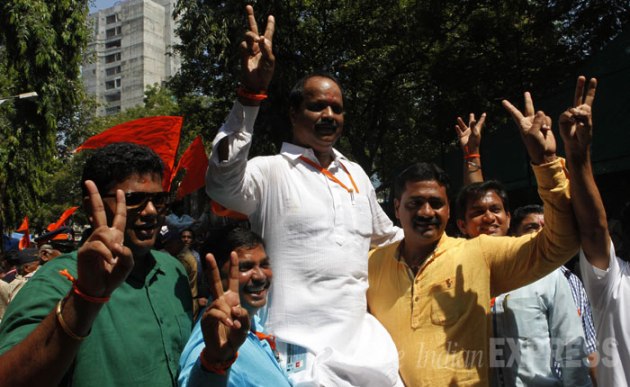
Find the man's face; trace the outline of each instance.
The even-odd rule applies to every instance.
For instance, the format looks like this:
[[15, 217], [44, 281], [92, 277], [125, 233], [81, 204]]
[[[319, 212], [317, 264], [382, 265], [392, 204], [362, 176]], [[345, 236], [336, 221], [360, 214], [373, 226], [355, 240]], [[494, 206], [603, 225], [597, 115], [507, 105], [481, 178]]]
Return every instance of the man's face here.
[[544, 227], [544, 215], [541, 213], [530, 213], [524, 217], [520, 224], [516, 227], [515, 234], [517, 236], [538, 232], [540, 230]]
[[[252, 315], [256, 313], [260, 308], [266, 305], [268, 289], [271, 283], [272, 273], [269, 258], [261, 244], [252, 249], [240, 248], [235, 250], [238, 256], [239, 270], [239, 292], [241, 305]], [[229, 276], [229, 266], [230, 264], [229, 260], [222, 266], [223, 287], [227, 289], [227, 279]]]
[[344, 121], [342, 93], [338, 85], [331, 79], [324, 77], [317, 76], [307, 79], [304, 88], [304, 98], [298, 110], [292, 110], [290, 115], [293, 131], [293, 142], [297, 145], [313, 149], [317, 153], [326, 153], [331, 152], [333, 146], [342, 133]]
[[494, 190], [490, 190], [477, 199], [468, 199], [464, 220], [458, 219], [457, 224], [461, 232], [470, 238], [476, 237], [482, 234], [497, 236], [503, 236], [507, 235], [510, 223], [510, 215], [505, 210], [503, 202]]
[[405, 190], [402, 194], [400, 200], [396, 199], [394, 201], [396, 216], [399, 220], [404, 231], [405, 240], [413, 240], [423, 245], [428, 245], [437, 243], [444, 233], [450, 213], [450, 209], [447, 195], [445, 187], [434, 180], [426, 180], [428, 181], [407, 182]]
[[37, 261], [32, 261], [34, 262], [27, 263], [22, 265], [22, 269], [23, 275], [25, 275], [34, 272], [39, 266], [39, 262]]
[[[154, 246], [157, 235], [164, 219], [163, 213], [160, 213], [153, 202], [153, 201], [149, 200], [144, 204], [131, 209], [127, 204], [127, 213], [124, 245], [131, 249], [135, 257], [144, 255]], [[117, 189], [121, 189], [125, 194], [134, 192], [155, 193], [163, 191], [160, 174], [132, 174], [127, 179], [113, 187], [107, 194], [114, 196], [112, 197], [104, 197], [103, 201], [105, 205], [108, 220], [108, 224], [112, 224], [116, 203], [115, 193]]]
[[192, 245], [193, 239], [193, 235], [191, 231], [186, 230], [181, 233], [181, 239], [184, 244], [185, 247], [189, 247]]

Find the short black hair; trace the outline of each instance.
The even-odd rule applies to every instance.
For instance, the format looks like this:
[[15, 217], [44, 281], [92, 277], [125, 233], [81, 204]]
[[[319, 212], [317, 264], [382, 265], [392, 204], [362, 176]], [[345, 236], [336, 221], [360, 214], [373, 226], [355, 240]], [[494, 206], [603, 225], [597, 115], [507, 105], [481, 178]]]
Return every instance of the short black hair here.
[[92, 180], [96, 185], [101, 194], [106, 193], [116, 185], [123, 182], [130, 176], [134, 174], [156, 174], [162, 178], [164, 167], [163, 163], [159, 156], [151, 149], [145, 146], [127, 142], [111, 143], [96, 150], [85, 163], [81, 180], [81, 188], [83, 196], [89, 195], [83, 183], [87, 180]]
[[312, 78], [316, 77], [320, 77], [327, 78], [331, 80], [337, 84], [341, 91], [342, 101], [344, 100], [344, 92], [339, 79], [332, 74], [328, 72], [324, 71], [315, 71], [308, 74], [299, 79], [295, 84], [289, 94], [289, 105], [291, 110], [298, 110], [300, 106], [304, 99], [304, 87], [307, 81]]
[[516, 229], [519, 227], [525, 218], [527, 216], [531, 214], [544, 214], [544, 209], [542, 205], [536, 204], [529, 204], [516, 208], [512, 216], [510, 228], [510, 234], [515, 234]]
[[430, 181], [432, 180], [437, 182], [446, 188], [447, 198], [450, 187], [450, 181], [447, 173], [434, 163], [416, 162], [407, 167], [395, 177], [393, 189], [394, 198], [400, 200], [408, 182]]
[[472, 183], [466, 186], [462, 187], [456, 199], [456, 218], [459, 220], [464, 220], [469, 201], [477, 200], [490, 191], [494, 191], [502, 201], [504, 209], [506, 213], [510, 213], [509, 204], [509, 199], [505, 188], [502, 183], [496, 180], [488, 180], [483, 182]]
[[205, 255], [209, 253], [213, 254], [218, 267], [221, 268], [230, 258], [231, 252], [240, 248], [251, 249], [261, 245], [264, 249], [264, 241], [258, 234], [247, 228], [232, 225], [212, 231], [202, 246], [201, 251], [201, 260], [203, 268], [206, 269]]

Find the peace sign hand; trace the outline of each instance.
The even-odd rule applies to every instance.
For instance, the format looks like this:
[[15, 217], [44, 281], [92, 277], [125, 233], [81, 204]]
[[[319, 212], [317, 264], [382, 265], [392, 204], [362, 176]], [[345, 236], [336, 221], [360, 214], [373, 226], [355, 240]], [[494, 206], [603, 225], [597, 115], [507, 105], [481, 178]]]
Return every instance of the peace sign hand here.
[[206, 254], [206, 261], [211, 272], [210, 287], [213, 301], [211, 305], [204, 313], [201, 319], [201, 327], [206, 348], [203, 352], [206, 361], [211, 364], [222, 363], [234, 358], [238, 349], [246, 339], [250, 326], [248, 311], [240, 306], [238, 255], [233, 251], [230, 256], [230, 264], [228, 284], [228, 290], [224, 292], [218, 267], [212, 254]]
[[525, 106], [524, 112], [520, 111], [507, 100], [503, 100], [502, 104], [507, 111], [511, 114], [519, 129], [520, 133], [529, 155], [532, 163], [536, 165], [550, 162], [556, 159], [556, 143], [555, 138], [551, 129], [551, 118], [547, 116], [541, 111], [535, 112], [533, 103], [530, 92], [524, 92]]
[[568, 109], [560, 115], [559, 122], [561, 136], [565, 144], [565, 150], [567, 154], [581, 155], [585, 156], [592, 141], [592, 130], [593, 126], [592, 115], [592, 106], [594, 99], [597, 86], [597, 80], [591, 77], [585, 96], [584, 90], [586, 79], [584, 76], [579, 76], [577, 80], [573, 106]]
[[272, 78], [275, 66], [275, 58], [272, 48], [272, 41], [275, 28], [275, 18], [271, 15], [268, 16], [267, 23], [264, 35], [259, 35], [257, 23], [254, 15], [254, 11], [252, 5], [247, 5], [246, 9], [249, 28], [240, 46], [241, 50], [242, 84], [246, 88], [252, 92], [256, 93], [266, 91]]
[[126, 205], [123, 190], [117, 190], [115, 212], [111, 228], [108, 224], [104, 205], [98, 189], [93, 181], [87, 180], [84, 185], [88, 191], [92, 222], [94, 231], [78, 251], [77, 266], [78, 273], [77, 286], [81, 291], [90, 296], [97, 297], [108, 297], [127, 277], [134, 265], [132, 253], [129, 248], [123, 245], [126, 223]]
[[470, 154], [478, 154], [479, 152], [481, 137], [481, 132], [485, 122], [486, 117], [486, 113], [483, 113], [477, 121], [474, 114], [475, 113], [469, 113], [469, 122], [467, 126], [461, 117], [457, 117], [457, 124], [455, 128], [459, 138], [460, 146], [465, 155]]

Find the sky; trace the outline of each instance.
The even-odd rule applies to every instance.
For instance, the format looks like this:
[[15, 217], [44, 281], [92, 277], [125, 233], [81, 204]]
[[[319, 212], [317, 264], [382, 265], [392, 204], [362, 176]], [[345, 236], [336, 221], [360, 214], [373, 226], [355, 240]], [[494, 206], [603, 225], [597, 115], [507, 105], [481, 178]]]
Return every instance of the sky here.
[[94, 0], [90, 1], [90, 11], [93, 12], [102, 9], [108, 8], [114, 5], [118, 0]]

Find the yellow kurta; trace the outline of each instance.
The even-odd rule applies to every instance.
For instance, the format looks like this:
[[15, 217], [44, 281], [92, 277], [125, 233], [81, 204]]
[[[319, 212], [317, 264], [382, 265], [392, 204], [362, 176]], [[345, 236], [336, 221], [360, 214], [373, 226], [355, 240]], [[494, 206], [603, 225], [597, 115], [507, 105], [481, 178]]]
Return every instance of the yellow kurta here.
[[399, 260], [399, 242], [373, 251], [369, 261], [369, 287], [367, 295], [370, 312], [387, 328], [397, 346], [399, 352], [401, 377], [407, 386], [488, 385], [488, 364], [494, 356], [490, 352], [489, 338], [491, 334], [490, 298], [532, 282], [553, 271], [577, 252], [579, 244], [569, 197], [568, 181], [565, 174], [563, 159], [541, 166], [534, 166], [541, 197], [544, 203], [546, 225], [540, 233], [521, 237], [498, 237], [482, 235], [470, 240], [443, 235], [434, 253], [423, 265], [414, 278], [405, 263]]

